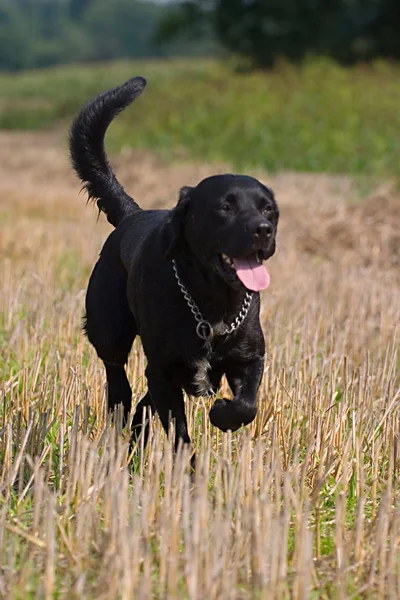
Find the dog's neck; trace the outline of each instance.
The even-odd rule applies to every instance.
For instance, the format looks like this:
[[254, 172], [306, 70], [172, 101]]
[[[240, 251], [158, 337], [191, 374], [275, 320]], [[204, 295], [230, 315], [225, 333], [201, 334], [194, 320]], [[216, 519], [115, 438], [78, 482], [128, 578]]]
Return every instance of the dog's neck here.
[[247, 291], [242, 285], [238, 289], [234, 289], [212, 270], [206, 268], [190, 251], [186, 251], [179, 256], [176, 261], [180, 277], [206, 320], [210, 322], [213, 326], [222, 322], [229, 325], [238, 315], [243, 303]]

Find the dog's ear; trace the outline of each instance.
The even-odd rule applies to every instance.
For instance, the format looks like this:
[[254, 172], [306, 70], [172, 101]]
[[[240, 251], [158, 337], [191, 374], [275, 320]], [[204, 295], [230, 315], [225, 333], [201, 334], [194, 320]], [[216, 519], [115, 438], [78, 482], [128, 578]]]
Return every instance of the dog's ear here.
[[178, 203], [175, 208], [171, 212], [166, 225], [166, 251], [164, 256], [168, 260], [172, 260], [183, 250], [185, 242], [184, 237], [184, 227], [192, 190], [193, 188], [186, 186], [180, 190], [180, 195]]

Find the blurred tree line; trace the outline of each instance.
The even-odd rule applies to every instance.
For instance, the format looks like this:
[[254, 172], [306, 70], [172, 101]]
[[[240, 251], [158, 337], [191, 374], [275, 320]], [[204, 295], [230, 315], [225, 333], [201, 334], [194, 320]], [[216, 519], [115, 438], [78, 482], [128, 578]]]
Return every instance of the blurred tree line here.
[[186, 0], [178, 3], [168, 12], [158, 28], [159, 39], [170, 40], [190, 31], [199, 37], [206, 31], [211, 31], [225, 48], [247, 58], [252, 66], [271, 67], [282, 57], [294, 62], [300, 62], [308, 55], [327, 55], [344, 64], [366, 61], [379, 57], [400, 59], [400, 0]]
[[398, 59], [400, 55], [400, 0], [187, 0], [161, 4], [143, 0], [0, 0], [0, 69], [16, 70], [71, 62], [181, 55], [197, 55], [214, 54], [224, 49], [246, 58], [251, 66], [271, 67], [282, 57], [298, 63], [308, 55], [327, 55], [345, 64], [381, 57]]
[[167, 46], [156, 40], [155, 31], [161, 21], [166, 17], [169, 10], [167, 5], [141, 0], [0, 0], [0, 69], [13, 70], [40, 67], [64, 63], [104, 60], [120, 58], [133, 58], [156, 57], [172, 55], [201, 55], [215, 53], [217, 46], [211, 34], [200, 39], [194, 39], [191, 34], [183, 35]]

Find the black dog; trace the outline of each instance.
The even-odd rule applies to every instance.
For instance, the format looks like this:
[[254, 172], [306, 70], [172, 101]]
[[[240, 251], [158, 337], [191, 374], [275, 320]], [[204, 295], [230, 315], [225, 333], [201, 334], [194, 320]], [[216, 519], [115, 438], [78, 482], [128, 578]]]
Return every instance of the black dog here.
[[240, 175], [222, 175], [209, 177], [193, 188], [183, 187], [177, 206], [171, 210], [142, 210], [117, 181], [104, 151], [104, 135], [113, 118], [141, 94], [146, 84], [144, 78], [136, 77], [119, 87], [97, 97], [83, 108], [72, 126], [70, 138], [70, 149], [74, 168], [86, 186], [88, 193], [115, 228], [106, 241], [90, 279], [86, 300], [86, 334], [105, 364], [108, 386], [108, 402], [110, 410], [122, 403], [126, 420], [131, 407], [131, 389], [124, 369], [135, 336], [140, 335], [148, 363], [146, 370], [148, 392], [136, 408], [132, 423], [134, 440], [140, 434], [145, 406], [159, 414], [164, 429], [168, 430], [169, 418], [175, 419], [176, 442], [190, 443], [187, 427], [182, 389], [193, 395], [215, 393], [224, 373], [233, 392], [234, 400], [217, 399], [210, 410], [210, 421], [223, 431], [234, 430], [253, 421], [257, 411], [257, 392], [262, 378], [265, 346], [259, 319], [260, 299], [258, 291], [268, 286], [269, 276], [262, 262], [274, 255], [278, 216], [278, 209], [272, 191], [254, 178]]

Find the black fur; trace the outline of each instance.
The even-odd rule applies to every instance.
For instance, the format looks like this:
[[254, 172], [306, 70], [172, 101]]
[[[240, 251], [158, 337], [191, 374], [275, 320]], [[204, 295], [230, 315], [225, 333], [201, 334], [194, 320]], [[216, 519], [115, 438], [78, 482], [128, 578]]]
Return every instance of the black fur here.
[[[148, 392], [136, 408], [133, 420], [133, 439], [140, 434], [144, 407], [149, 407], [158, 414], [166, 431], [171, 417], [175, 419], [176, 441], [189, 442], [182, 389], [193, 395], [200, 393], [194, 382], [199, 362], [209, 360], [207, 379], [211, 391], [217, 391], [222, 375], [226, 375], [234, 396], [232, 401], [217, 399], [210, 412], [211, 422], [224, 431], [236, 429], [254, 420], [257, 410], [257, 394], [263, 371], [265, 346], [259, 319], [260, 293], [253, 294], [249, 312], [240, 327], [229, 335], [223, 333], [224, 326], [232, 323], [239, 314], [247, 290], [230, 267], [221, 258], [222, 254], [232, 257], [254, 256], [256, 252], [266, 260], [274, 253], [279, 212], [272, 191], [254, 178], [238, 175], [222, 175], [209, 177], [193, 188], [183, 187], [176, 207], [171, 210], [142, 210], [126, 193], [115, 177], [104, 151], [104, 135], [112, 119], [141, 93], [145, 85], [145, 79], [135, 77], [122, 86], [99, 96], [83, 107], [71, 130], [70, 143], [73, 166], [86, 186], [90, 197], [96, 199], [99, 207], [116, 228], [106, 241], [90, 278], [86, 300], [86, 334], [105, 364], [108, 386], [108, 401], [110, 410], [122, 402], [126, 419], [131, 408], [131, 390], [125, 371], [125, 365], [135, 336], [140, 335], [148, 363], [146, 370]], [[177, 283], [172, 264], [174, 258], [181, 279], [203, 315], [214, 326], [215, 334], [210, 353], [196, 333], [196, 321]]]
[[98, 96], [95, 102], [89, 102], [82, 110], [72, 125], [70, 136], [70, 150], [73, 166], [80, 178], [84, 182], [90, 199], [98, 199], [97, 204], [100, 210], [106, 213], [109, 222], [116, 227], [123, 218], [140, 208], [125, 191], [116, 178], [108, 161], [104, 147], [104, 138], [106, 131], [112, 120], [141, 94], [147, 84], [144, 78], [137, 77], [128, 81], [122, 86]]

